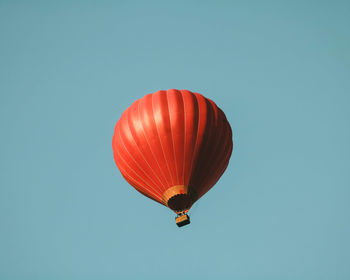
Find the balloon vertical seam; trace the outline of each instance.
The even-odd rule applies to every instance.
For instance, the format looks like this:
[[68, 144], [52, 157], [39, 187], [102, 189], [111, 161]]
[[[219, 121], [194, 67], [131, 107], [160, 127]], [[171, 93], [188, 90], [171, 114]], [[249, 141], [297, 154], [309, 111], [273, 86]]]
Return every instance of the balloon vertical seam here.
[[138, 106], [138, 112], [141, 125], [143, 133], [145, 137], [146, 141], [155, 160], [158, 166], [160, 171], [164, 178], [167, 184], [169, 184], [168, 179], [164, 173], [159, 163], [157, 158], [154, 153], [150, 144], [146, 133], [145, 134], [145, 130], [143, 124], [143, 123], [140, 116], [140, 106], [139, 108], [140, 103], [139, 101]]
[[[173, 132], [171, 118], [168, 96], [168, 92], [165, 93], [167, 104], [167, 106], [169, 118], [169, 123], [171, 135], [172, 143], [172, 147], [174, 158], [176, 177], [177, 179], [178, 177], [178, 173], [176, 157], [175, 149], [174, 145], [175, 147]], [[178, 183], [175, 181], [173, 181], [173, 184], [175, 185]]]
[[[119, 157], [121, 161], [123, 161], [124, 164], [129, 167], [130, 170], [139, 178], [145, 182], [141, 182], [134, 178], [133, 176], [126, 172], [124, 168], [123, 168], [119, 165], [118, 167], [124, 171], [123, 175], [124, 174], [128, 175], [132, 180], [136, 182], [145, 189], [151, 193], [155, 194], [159, 199], [161, 202], [161, 194], [160, 194], [154, 189], [138, 175], [136, 171], [132, 168], [131, 167], [123, 157], [119, 153]], [[146, 184], [150, 189], [145, 187]]]
[[153, 99], [154, 95], [151, 96], [152, 107], [152, 111], [153, 117], [155, 124], [156, 129], [158, 138], [160, 143], [164, 159], [165, 159], [165, 161], [170, 177], [172, 183], [171, 184], [173, 183], [173, 179], [172, 176], [168, 163], [166, 156], [164, 152], [164, 150], [162, 142], [159, 135], [158, 126], [156, 121], [155, 120], [154, 112]]
[[[128, 116], [127, 115], [126, 122], [126, 123], [130, 131], [131, 137], [133, 141], [134, 142], [137, 149], [143, 159], [155, 176], [155, 177], [159, 182], [161, 186], [163, 185], [159, 178], [156, 174], [151, 166], [148, 162], [146, 158], [145, 158], [143, 154], [140, 150], [134, 137], [131, 131], [129, 120]], [[153, 184], [154, 183], [156, 187], [158, 185], [152, 180]], [[157, 187], [161, 192], [162, 190]], [[152, 178], [150, 177], [149, 177], [150, 179]], [[128, 113], [130, 112], [129, 110]]]
[[[153, 181], [147, 174], [147, 172], [145, 172], [145, 171], [137, 162], [128, 150], [121, 136], [120, 131], [119, 132], [119, 137], [121, 141], [121, 142], [123, 145], [125, 150], [138, 167], [145, 175], [154, 185], [156, 185]], [[134, 170], [131, 168], [135, 173], [136, 174], [135, 170]], [[147, 185], [151, 187], [148, 183]], [[130, 167], [129, 163], [128, 166]], [[155, 188], [152, 189], [156, 190]]]
[[[195, 151], [197, 146], [198, 138], [198, 137], [200, 126], [201, 112], [200, 107], [197, 96], [194, 94], [198, 107], [198, 121], [196, 135], [195, 146], [194, 144], [193, 150]], [[196, 155], [194, 154], [192, 154], [190, 169], [190, 173], [188, 185], [191, 181], [191, 178], [193, 174], [193, 165], [194, 159]]]
[[183, 167], [182, 174], [183, 172], [182, 178], [183, 182], [182, 180], [181, 184], [185, 185], [185, 162], [184, 162], [186, 158], [186, 110], [185, 112], [186, 108], [185, 103], [184, 96], [182, 91], [180, 91], [181, 93], [182, 102], [183, 106], [184, 120], [184, 134], [183, 132], [184, 137], [184, 141], [183, 158]]

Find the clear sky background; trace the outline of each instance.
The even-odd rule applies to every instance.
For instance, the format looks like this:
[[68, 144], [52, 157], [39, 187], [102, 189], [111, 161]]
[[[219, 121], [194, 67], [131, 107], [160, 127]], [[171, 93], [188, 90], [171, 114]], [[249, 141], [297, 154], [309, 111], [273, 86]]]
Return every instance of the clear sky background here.
[[[0, 5], [0, 165], [0, 280], [168, 279], [322, 280], [327, 279], [350, 279], [350, 148], [350, 5], [348, 1], [33, 1], [2, 1]], [[225, 112], [234, 132], [234, 149], [228, 169], [216, 186], [193, 207], [191, 225], [180, 229], [174, 223], [174, 212], [142, 196], [125, 182], [114, 163], [111, 142], [115, 124], [123, 111], [136, 99], [157, 90], [170, 88], [185, 89], [199, 92], [214, 100]]]

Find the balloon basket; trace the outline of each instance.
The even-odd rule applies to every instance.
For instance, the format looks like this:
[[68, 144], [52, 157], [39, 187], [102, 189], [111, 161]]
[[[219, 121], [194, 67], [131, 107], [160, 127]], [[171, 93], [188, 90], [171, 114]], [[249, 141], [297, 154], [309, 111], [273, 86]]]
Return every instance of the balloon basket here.
[[176, 219], [176, 223], [178, 227], [180, 227], [190, 224], [190, 219], [188, 215], [186, 214], [182, 214], [184, 215], [181, 215], [177, 217], [176, 217], [175, 221]]

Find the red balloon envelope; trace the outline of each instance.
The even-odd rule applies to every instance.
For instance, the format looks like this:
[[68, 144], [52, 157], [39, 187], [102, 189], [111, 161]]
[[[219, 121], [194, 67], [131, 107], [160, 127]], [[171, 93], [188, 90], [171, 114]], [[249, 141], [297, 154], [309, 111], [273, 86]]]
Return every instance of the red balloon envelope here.
[[127, 109], [123, 113], [116, 125], [112, 143], [115, 161], [124, 178], [137, 190], [146, 196], [166, 206], [181, 215], [187, 212], [196, 201], [215, 185], [227, 167], [232, 151], [233, 144], [231, 128], [222, 110], [218, 108], [214, 102], [198, 93], [193, 93], [187, 90], [172, 90], [160, 91], [147, 95], [136, 101]]

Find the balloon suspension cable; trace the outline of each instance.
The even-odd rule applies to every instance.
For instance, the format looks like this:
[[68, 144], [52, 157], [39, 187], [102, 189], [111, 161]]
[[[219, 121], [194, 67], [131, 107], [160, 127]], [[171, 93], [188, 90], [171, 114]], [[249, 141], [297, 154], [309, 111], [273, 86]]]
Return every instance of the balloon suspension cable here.
[[178, 217], [181, 216], [186, 215], [187, 214], [189, 210], [185, 210], [181, 211], [177, 211], [176, 213]]

